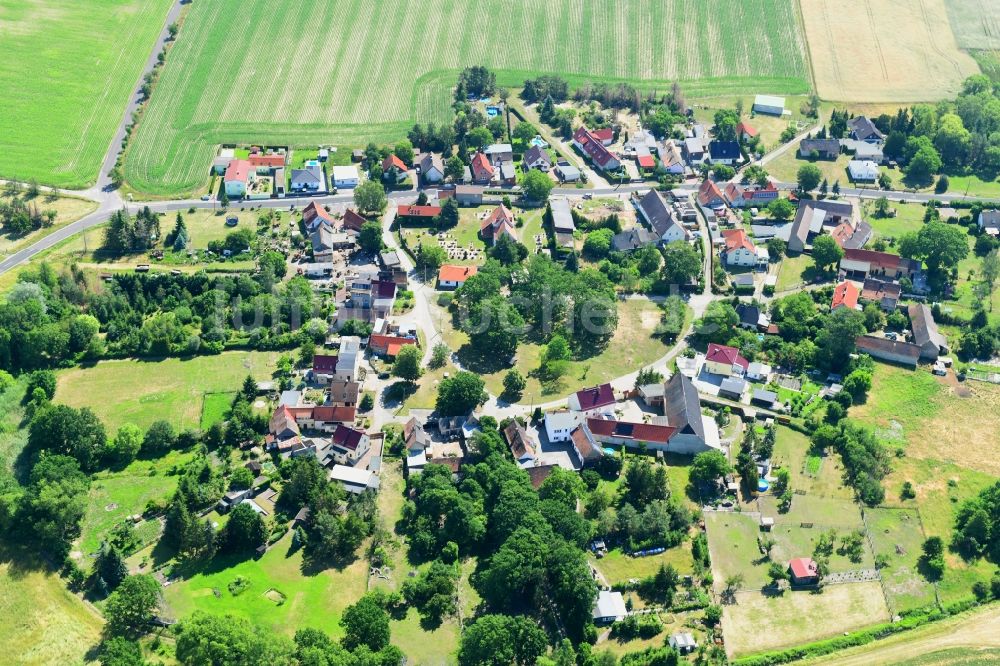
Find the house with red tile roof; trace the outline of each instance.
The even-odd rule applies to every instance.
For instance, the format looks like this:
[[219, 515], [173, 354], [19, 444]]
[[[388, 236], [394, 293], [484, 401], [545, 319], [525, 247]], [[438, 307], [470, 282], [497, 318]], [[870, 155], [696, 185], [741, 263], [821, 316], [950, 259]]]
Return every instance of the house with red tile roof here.
[[588, 157], [593, 164], [604, 171], [615, 171], [621, 168], [621, 160], [608, 150], [604, 141], [582, 125], [574, 132], [572, 141], [575, 146]]
[[712, 209], [725, 205], [725, 199], [722, 191], [714, 181], [706, 178], [699, 188], [697, 198], [702, 207]]
[[256, 171], [249, 161], [241, 159], [235, 159], [230, 161], [223, 176], [225, 191], [228, 197], [242, 197], [246, 195], [248, 183], [252, 176]]
[[359, 232], [367, 220], [353, 209], [349, 208], [345, 212], [343, 218], [343, 225], [345, 229]]
[[426, 222], [435, 218], [440, 214], [442, 207], [430, 205], [399, 205], [397, 211], [398, 217], [410, 219], [421, 222]]
[[722, 251], [722, 256], [728, 266], [755, 266], [758, 262], [756, 248], [743, 228], [722, 230], [722, 235], [725, 242], [725, 246]]
[[613, 129], [609, 127], [589, 131], [591, 135], [605, 146], [610, 146], [613, 142]]
[[284, 153], [259, 153], [250, 154], [247, 159], [251, 166], [258, 170], [266, 169], [267, 170], [285, 167], [287, 155]]
[[768, 181], [767, 185], [762, 187], [755, 185], [744, 185], [731, 182], [726, 185], [725, 196], [730, 206], [736, 207], [757, 206], [766, 206], [779, 196], [779, 191], [773, 182]]
[[753, 139], [758, 135], [758, 131], [745, 121], [740, 121], [737, 125], [735, 129], [736, 134], [741, 140], [745, 141]]
[[845, 249], [844, 254], [840, 262], [840, 269], [848, 278], [864, 279], [868, 277], [874, 277], [896, 279], [906, 277], [912, 281], [921, 270], [921, 263], [915, 260], [888, 253], [870, 250], [858, 249]]
[[383, 174], [383, 180], [390, 180], [394, 178], [397, 183], [406, 179], [408, 170], [407, 165], [396, 155], [391, 153], [382, 161], [381, 166]]
[[585, 388], [569, 396], [568, 401], [569, 409], [575, 412], [580, 412], [588, 416], [594, 416], [612, 411], [616, 401], [611, 383], [606, 383], [598, 386]]
[[734, 347], [710, 343], [707, 350], [705, 360], [705, 368], [710, 373], [723, 376], [743, 376], [749, 366], [749, 361], [740, 355], [739, 350]]
[[476, 266], [471, 266], [449, 265], [445, 264], [439, 268], [438, 279], [438, 289], [455, 289], [462, 286], [468, 278], [476, 274], [478, 270]]
[[536, 459], [538, 446], [535, 440], [516, 419], [512, 419], [508, 425], [502, 430], [513, 457], [520, 464], [528, 463]]
[[488, 184], [492, 182], [495, 176], [495, 170], [484, 153], [478, 151], [474, 156], [471, 162], [471, 170], [474, 183], [481, 184]]
[[512, 211], [502, 204], [492, 211], [490, 215], [483, 219], [480, 224], [480, 234], [483, 240], [489, 244], [493, 244], [499, 239], [501, 235], [507, 235], [513, 240], [517, 240], [515, 229], [515, 219]]
[[853, 282], [845, 280], [836, 286], [833, 295], [831, 305], [831, 311], [844, 307], [854, 310], [858, 309], [858, 302], [860, 294], [860, 290]]
[[303, 210], [302, 216], [304, 224], [311, 231], [320, 224], [324, 224], [330, 227], [336, 227], [334, 217], [315, 201], [311, 201]]
[[378, 334], [372, 334], [369, 338], [368, 346], [373, 354], [390, 358], [395, 358], [401, 348], [406, 345], [419, 345], [415, 338], [399, 336]]
[[791, 583], [794, 585], [807, 585], [819, 583], [819, 576], [818, 567], [813, 559], [806, 557], [792, 559], [789, 563], [789, 568], [791, 575]]
[[587, 418], [583, 425], [591, 434], [592, 438], [603, 446], [617, 447], [624, 446], [636, 448], [643, 446], [651, 450], [668, 450], [670, 441], [678, 429], [666, 424], [660, 425], [648, 423], [621, 421], [608, 418]]
[[333, 355], [316, 354], [314, 356], [312, 369], [314, 377], [329, 379], [333, 377], [336, 373], [338, 357]]

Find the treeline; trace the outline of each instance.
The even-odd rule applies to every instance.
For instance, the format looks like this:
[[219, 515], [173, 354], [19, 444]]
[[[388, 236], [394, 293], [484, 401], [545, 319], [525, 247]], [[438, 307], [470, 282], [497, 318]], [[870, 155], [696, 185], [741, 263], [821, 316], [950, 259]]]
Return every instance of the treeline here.
[[236, 343], [257, 349], [287, 348], [306, 342], [321, 342], [326, 338], [328, 305], [314, 294], [307, 280], [300, 277], [278, 284], [273, 268], [266, 268], [254, 276], [211, 276], [206, 273], [175, 275], [161, 273], [116, 275], [101, 287], [91, 289], [83, 272], [73, 267], [58, 274], [44, 262], [36, 269], [25, 269], [0, 310], [0, 368], [17, 371], [57, 366], [82, 359], [129, 355], [150, 356], [219, 353], [229, 344]]
[[811, 438], [813, 446], [818, 450], [833, 448], [840, 454], [844, 464], [846, 481], [853, 486], [860, 500], [870, 506], [876, 506], [884, 500], [885, 493], [881, 483], [891, 470], [890, 453], [871, 431], [846, 420], [842, 420], [838, 426], [826, 424], [816, 429]]
[[0, 224], [5, 232], [15, 236], [23, 235], [33, 230], [52, 225], [57, 215], [57, 211], [53, 209], [45, 210], [40, 209], [37, 202], [27, 197], [23, 198], [14, 196], [9, 200], [0, 200]]
[[146, 252], [154, 247], [161, 234], [159, 215], [151, 211], [148, 206], [138, 211], [133, 217], [125, 208], [114, 212], [110, 218], [104, 231], [102, 250], [108, 254], [116, 256], [132, 253]]

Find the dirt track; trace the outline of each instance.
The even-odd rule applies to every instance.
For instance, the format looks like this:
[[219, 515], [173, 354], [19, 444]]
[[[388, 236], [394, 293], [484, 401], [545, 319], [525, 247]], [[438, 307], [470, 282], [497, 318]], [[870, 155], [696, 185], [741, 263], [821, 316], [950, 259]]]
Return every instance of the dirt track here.
[[803, 664], [821, 664], [833, 666], [867, 666], [871, 664], [884, 664], [897, 663], [949, 648], [977, 648], [1000, 647], [1000, 604], [994, 604], [985, 609], [921, 627], [912, 631], [902, 633], [866, 646], [855, 648], [817, 659], [799, 662]]

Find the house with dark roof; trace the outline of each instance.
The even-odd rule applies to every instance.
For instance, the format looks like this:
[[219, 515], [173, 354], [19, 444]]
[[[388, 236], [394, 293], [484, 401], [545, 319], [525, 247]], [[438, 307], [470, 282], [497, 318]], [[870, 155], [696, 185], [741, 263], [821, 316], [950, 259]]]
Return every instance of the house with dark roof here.
[[883, 280], [873, 277], [865, 279], [862, 287], [861, 298], [866, 301], [877, 303], [885, 312], [891, 312], [895, 310], [899, 299], [901, 295], [901, 287], [898, 282]]
[[546, 150], [538, 146], [532, 145], [524, 152], [522, 159], [525, 169], [537, 169], [544, 172], [548, 172], [553, 167], [553, 161]]
[[581, 412], [585, 415], [591, 416], [612, 411], [616, 401], [612, 387], [609, 382], [598, 386], [585, 388], [569, 396], [568, 401], [569, 409], [576, 412]]
[[723, 376], [743, 376], [748, 368], [749, 363], [740, 353], [738, 349], [728, 346], [710, 343], [707, 350], [705, 360], [705, 369], [710, 373]]
[[325, 175], [322, 167], [318, 162], [308, 164], [304, 169], [291, 169], [290, 191], [297, 193], [318, 193], [326, 191], [325, 180]]
[[580, 126], [574, 133], [572, 140], [574, 146], [578, 148], [598, 168], [605, 171], [616, 171], [621, 168], [621, 162], [618, 157], [609, 151], [606, 146], [610, 144], [612, 134], [609, 129], [607, 133], [609, 143], [604, 143], [603, 135], [600, 130], [593, 132], [589, 130], [584, 126]]
[[839, 308], [844, 307], [853, 310], [858, 309], [858, 301], [860, 292], [856, 285], [851, 281], [845, 280], [837, 285], [834, 290], [831, 305], [831, 312]]
[[485, 148], [484, 153], [492, 165], [496, 166], [513, 161], [513, 150], [511, 144], [491, 144]]
[[722, 141], [717, 139], [710, 142], [708, 147], [709, 155], [709, 160], [712, 164], [731, 165], [738, 163], [741, 157], [739, 143], [735, 141]]
[[855, 140], [873, 144], [884, 142], [885, 136], [867, 116], [857, 116], [848, 120], [847, 125], [850, 137]]
[[800, 202], [790, 230], [788, 241], [788, 250], [792, 252], [801, 253], [811, 246], [812, 240], [827, 228], [831, 230], [845, 222], [849, 225], [853, 236], [853, 207], [850, 203], [832, 200], [806, 200]]
[[549, 200], [549, 209], [551, 214], [553, 230], [555, 234], [573, 234], [576, 230], [575, 224], [569, 202], [565, 197], [556, 197]]
[[594, 439], [589, 431], [584, 425], [579, 425], [570, 434], [569, 441], [581, 464], [585, 466], [599, 460], [603, 454], [603, 450], [599, 443]]
[[922, 360], [934, 361], [942, 354], [947, 354], [949, 350], [946, 339], [939, 331], [930, 308], [924, 303], [912, 303], [908, 309], [913, 337], [913, 343], [920, 347]]
[[315, 379], [320, 381], [332, 379], [336, 374], [338, 356], [321, 354], [315, 354], [312, 366], [312, 372]]
[[444, 180], [445, 174], [445, 169], [442, 157], [437, 153], [432, 153], [428, 152], [423, 154], [418, 164], [421, 178], [425, 183], [432, 184], [439, 183]]
[[770, 323], [770, 317], [757, 305], [740, 302], [736, 307], [736, 312], [740, 319], [740, 327], [748, 330], [761, 331], [766, 331]]
[[873, 230], [870, 224], [864, 221], [860, 221], [855, 229], [849, 222], [842, 222], [833, 229], [830, 234], [842, 249], [858, 249], [863, 248], [871, 238]]
[[984, 210], [980, 212], [977, 222], [979, 229], [989, 235], [994, 236], [1000, 235], [1000, 210]]
[[626, 253], [631, 252], [641, 247], [655, 243], [657, 241], [657, 237], [641, 225], [614, 235], [612, 239], [612, 249], [616, 251]]
[[333, 379], [330, 383], [329, 390], [329, 401], [332, 406], [356, 407], [358, 403], [358, 399], [360, 391], [360, 384], [355, 381], [349, 381], [337, 379]]
[[523, 465], [533, 462], [537, 458], [538, 452], [538, 445], [535, 440], [516, 419], [512, 419], [508, 425], [503, 429], [503, 433], [512, 454], [517, 463]]
[[334, 430], [330, 442], [333, 452], [333, 458], [337, 463], [345, 465], [352, 465], [367, 453], [370, 447], [369, 437], [365, 431], [341, 424]]
[[915, 368], [919, 361], [923, 350], [917, 345], [911, 343], [879, 337], [866, 335], [857, 337], [855, 341], [856, 347], [859, 352], [866, 353], [875, 358]]
[[725, 205], [725, 199], [722, 191], [715, 182], [710, 179], [706, 178], [699, 187], [697, 198], [698, 202], [703, 208], [712, 209]]
[[689, 233], [675, 218], [673, 212], [660, 192], [654, 189], [650, 189], [643, 196], [635, 198], [635, 206], [641, 217], [645, 221], [661, 243], [668, 244], [672, 242], [689, 240]]
[[805, 138], [800, 143], [798, 153], [801, 158], [808, 159], [820, 159], [835, 160], [840, 155], [841, 149], [840, 142], [836, 139], [830, 138], [826, 139], [812, 138]]
[[691, 455], [707, 450], [719, 448], [719, 436], [714, 420], [702, 414], [699, 395], [691, 379], [679, 372], [664, 383], [663, 414], [667, 424], [675, 429], [670, 441], [670, 450], [677, 453]]

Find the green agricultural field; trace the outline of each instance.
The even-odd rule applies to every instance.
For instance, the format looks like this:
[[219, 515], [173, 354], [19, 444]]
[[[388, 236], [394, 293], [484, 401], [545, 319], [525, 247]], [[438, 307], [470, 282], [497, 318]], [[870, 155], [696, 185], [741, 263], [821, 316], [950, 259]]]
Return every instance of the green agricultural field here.
[[92, 0], [88, 2], [67, 2], [63, 0], [0, 0], [0, 53], [4, 54], [0, 75], [0, 89], [6, 91], [0, 102], [4, 131], [0, 133], [0, 176], [26, 180], [34, 178], [51, 185], [81, 188], [93, 182], [130, 96], [165, 20], [171, 0]]
[[102, 361], [91, 367], [76, 368], [60, 372], [56, 400], [77, 407], [87, 406], [94, 410], [111, 433], [128, 421], [145, 428], [157, 419], [167, 419], [177, 428], [198, 427], [202, 417], [202, 395], [238, 389], [246, 375], [251, 374], [258, 380], [269, 379], [276, 366], [277, 354], [268, 352], [227, 352], [216, 356], [201, 356], [190, 358], [169, 358], [161, 360], [116, 360]]
[[516, 3], [502, 10], [469, 0], [431, 0], [425, 3], [302, 0], [276, 14], [264, 0], [221, 0], [193, 4], [126, 157], [126, 179], [137, 190], [156, 195], [189, 192], [206, 185], [209, 164], [217, 144], [258, 142], [289, 146], [323, 144], [362, 145], [368, 140], [393, 141], [416, 122], [447, 122], [456, 73], [467, 64], [482, 64], [497, 70], [499, 84], [516, 87], [526, 78], [545, 72], [561, 73], [576, 84], [587, 80], [626, 81], [663, 92], [679, 80], [688, 96], [744, 91], [799, 94], [809, 91], [809, 72], [794, 0], [748, 0], [738, 3], [709, 0], [553, 2]]

